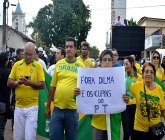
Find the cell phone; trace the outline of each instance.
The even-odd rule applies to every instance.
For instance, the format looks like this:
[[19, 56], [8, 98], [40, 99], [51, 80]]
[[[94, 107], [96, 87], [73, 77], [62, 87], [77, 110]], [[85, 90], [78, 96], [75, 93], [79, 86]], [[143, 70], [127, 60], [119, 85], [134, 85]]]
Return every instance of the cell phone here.
[[28, 76], [27, 76], [23, 76], [27, 79], [31, 78]]

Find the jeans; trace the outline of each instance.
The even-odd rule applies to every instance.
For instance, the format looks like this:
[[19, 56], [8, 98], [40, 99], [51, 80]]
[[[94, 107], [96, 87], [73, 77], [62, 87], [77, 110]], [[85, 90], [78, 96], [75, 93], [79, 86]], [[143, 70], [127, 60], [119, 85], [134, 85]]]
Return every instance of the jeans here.
[[136, 108], [136, 105], [134, 104], [130, 105], [128, 105], [127, 104], [126, 109], [123, 113], [122, 111], [122, 119], [123, 131], [124, 137], [123, 135], [123, 140], [129, 140], [132, 135], [133, 131], [134, 124], [134, 120]]
[[7, 120], [5, 116], [0, 116], [0, 140], [4, 140], [4, 135], [5, 127]]
[[63, 140], [64, 138], [64, 132], [65, 134], [65, 139], [68, 140], [77, 140], [78, 121], [78, 115], [76, 110], [74, 109], [60, 109], [56, 107], [55, 107], [53, 111], [52, 117], [50, 125], [50, 140]]

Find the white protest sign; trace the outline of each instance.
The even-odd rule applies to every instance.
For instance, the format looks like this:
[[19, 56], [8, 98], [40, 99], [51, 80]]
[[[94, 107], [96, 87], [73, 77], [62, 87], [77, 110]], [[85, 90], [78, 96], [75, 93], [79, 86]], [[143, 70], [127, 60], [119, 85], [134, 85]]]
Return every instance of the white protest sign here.
[[88, 68], [78, 68], [78, 79], [77, 84], [80, 89], [80, 95], [76, 97], [77, 99], [76, 98], [77, 109], [78, 113], [89, 114], [111, 114], [121, 112], [125, 110], [126, 108], [126, 103], [124, 102], [122, 97], [125, 92], [125, 72], [124, 67], [113, 67], [111, 68], [92, 68], [94, 69]]

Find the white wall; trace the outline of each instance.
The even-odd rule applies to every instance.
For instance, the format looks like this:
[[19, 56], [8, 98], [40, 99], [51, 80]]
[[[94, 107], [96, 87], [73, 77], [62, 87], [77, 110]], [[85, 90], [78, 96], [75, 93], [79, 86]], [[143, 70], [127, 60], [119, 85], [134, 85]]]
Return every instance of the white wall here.
[[[24, 48], [25, 44], [29, 41], [26, 40], [21, 36], [15, 32], [11, 29], [7, 28], [7, 39], [6, 37], [7, 41], [7, 45], [9, 48], [13, 48], [17, 49], [20, 48]], [[0, 51], [2, 47], [2, 28], [0, 28]]]
[[111, 16], [114, 16], [110, 18], [112, 19], [110, 20], [115, 20], [110, 22], [113, 24], [114, 24], [116, 19], [117, 19], [118, 16], [122, 17], [119, 19], [123, 20], [126, 19], [126, 0], [112, 0], [111, 3], [112, 1], [111, 5], [112, 3], [111, 8]]

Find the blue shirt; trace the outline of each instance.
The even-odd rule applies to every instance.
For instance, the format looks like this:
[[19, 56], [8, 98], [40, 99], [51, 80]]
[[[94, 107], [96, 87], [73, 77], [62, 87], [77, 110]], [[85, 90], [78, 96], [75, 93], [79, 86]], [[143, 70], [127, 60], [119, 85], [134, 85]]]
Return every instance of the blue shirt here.
[[123, 66], [121, 64], [117, 63], [114, 65], [112, 66], [114, 67], [118, 67]]

